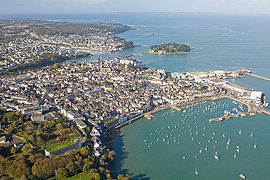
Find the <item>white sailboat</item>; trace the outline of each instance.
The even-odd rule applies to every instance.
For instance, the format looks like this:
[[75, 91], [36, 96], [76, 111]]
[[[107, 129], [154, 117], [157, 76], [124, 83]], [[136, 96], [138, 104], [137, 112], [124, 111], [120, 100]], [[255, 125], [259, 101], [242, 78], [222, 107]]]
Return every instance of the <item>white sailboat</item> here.
[[185, 161], [186, 157], [185, 156], [182, 157]]

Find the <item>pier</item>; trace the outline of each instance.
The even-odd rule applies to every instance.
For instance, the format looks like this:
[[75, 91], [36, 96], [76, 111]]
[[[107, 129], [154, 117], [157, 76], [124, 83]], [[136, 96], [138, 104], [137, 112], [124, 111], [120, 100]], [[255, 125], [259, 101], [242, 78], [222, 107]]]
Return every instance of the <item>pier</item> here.
[[270, 78], [263, 77], [255, 74], [248, 73], [245, 75], [247, 75], [258, 78], [268, 81], [270, 81]]

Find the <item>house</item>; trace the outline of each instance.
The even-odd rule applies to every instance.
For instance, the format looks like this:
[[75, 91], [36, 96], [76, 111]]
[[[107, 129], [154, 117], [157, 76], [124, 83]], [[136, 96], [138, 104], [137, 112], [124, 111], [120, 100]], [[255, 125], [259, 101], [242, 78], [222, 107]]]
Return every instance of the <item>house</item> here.
[[45, 121], [45, 116], [41, 114], [35, 114], [31, 116], [31, 119], [32, 121], [41, 122]]
[[0, 144], [8, 143], [7, 142], [7, 140], [6, 135], [2, 135], [4, 134], [0, 135]]
[[81, 129], [83, 129], [87, 127], [87, 125], [80, 119], [76, 119], [75, 121], [77, 126]]

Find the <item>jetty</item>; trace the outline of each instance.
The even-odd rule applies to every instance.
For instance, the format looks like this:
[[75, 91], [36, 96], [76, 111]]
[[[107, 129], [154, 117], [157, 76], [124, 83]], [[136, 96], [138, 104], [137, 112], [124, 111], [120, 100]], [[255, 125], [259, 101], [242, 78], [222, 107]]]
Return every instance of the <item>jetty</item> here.
[[177, 110], [178, 112], [182, 110], [178, 107], [176, 106], [171, 106], [171, 108]]
[[255, 74], [247, 73], [245, 74], [247, 75], [258, 78], [268, 81], [270, 81], [270, 78], [263, 77]]
[[259, 111], [259, 113], [263, 113], [269, 115], [270, 115], [270, 111], [263, 109]]

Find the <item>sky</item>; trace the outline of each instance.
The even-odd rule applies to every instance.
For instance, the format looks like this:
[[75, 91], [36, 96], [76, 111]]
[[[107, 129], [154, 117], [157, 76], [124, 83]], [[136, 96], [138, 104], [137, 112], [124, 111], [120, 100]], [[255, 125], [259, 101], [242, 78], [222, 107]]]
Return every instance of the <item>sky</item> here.
[[0, 14], [75, 14], [100, 13], [123, 12], [178, 12], [201, 13], [210, 13], [233, 14], [260, 15], [265, 14], [270, 15], [270, 0], [0, 0]]

